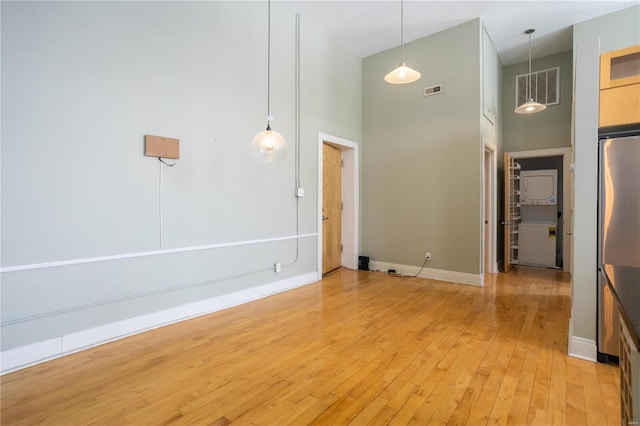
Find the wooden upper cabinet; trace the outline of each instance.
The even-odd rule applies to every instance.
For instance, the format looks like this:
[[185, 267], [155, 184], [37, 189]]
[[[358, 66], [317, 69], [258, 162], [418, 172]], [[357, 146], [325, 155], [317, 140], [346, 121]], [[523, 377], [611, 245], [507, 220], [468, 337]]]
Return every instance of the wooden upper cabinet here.
[[482, 90], [483, 102], [483, 114], [492, 124], [496, 124], [496, 118], [498, 115], [498, 104], [499, 68], [498, 70], [499, 59], [495, 47], [485, 29], [483, 27], [483, 32], [482, 49], [483, 53], [482, 62], [482, 82], [483, 86]]
[[601, 127], [640, 122], [640, 45], [630, 47], [602, 54], [600, 58], [600, 93], [599, 126]]
[[600, 89], [606, 89], [640, 83], [640, 45], [602, 54], [600, 58]]

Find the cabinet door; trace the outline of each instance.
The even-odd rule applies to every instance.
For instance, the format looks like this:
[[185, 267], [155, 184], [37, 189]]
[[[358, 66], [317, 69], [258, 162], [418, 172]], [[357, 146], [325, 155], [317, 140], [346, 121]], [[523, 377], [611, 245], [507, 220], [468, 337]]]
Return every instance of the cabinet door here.
[[600, 89], [607, 89], [640, 83], [640, 45], [605, 53], [600, 56]]
[[640, 420], [640, 354], [634, 344], [627, 329], [623, 318], [620, 317], [620, 355], [619, 359], [620, 373], [621, 420], [621, 425], [637, 425]]
[[482, 42], [483, 60], [482, 66], [483, 70], [483, 114], [491, 123], [495, 124], [495, 120], [498, 113], [497, 109], [498, 85], [498, 66], [499, 60], [494, 46], [485, 29], [483, 27], [483, 38]]
[[600, 91], [599, 126], [601, 127], [640, 122], [640, 83], [631, 85], [616, 87]]

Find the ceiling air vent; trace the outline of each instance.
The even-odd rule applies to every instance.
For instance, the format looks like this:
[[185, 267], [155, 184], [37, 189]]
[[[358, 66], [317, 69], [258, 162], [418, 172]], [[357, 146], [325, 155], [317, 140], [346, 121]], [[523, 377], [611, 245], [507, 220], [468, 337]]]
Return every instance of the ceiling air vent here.
[[424, 89], [424, 96], [429, 96], [439, 94], [443, 92], [442, 84], [438, 84]]

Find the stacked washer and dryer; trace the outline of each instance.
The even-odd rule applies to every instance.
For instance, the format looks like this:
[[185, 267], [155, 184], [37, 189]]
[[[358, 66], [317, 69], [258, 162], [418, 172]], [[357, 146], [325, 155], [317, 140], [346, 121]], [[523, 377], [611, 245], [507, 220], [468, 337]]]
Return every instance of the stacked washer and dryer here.
[[523, 170], [520, 174], [520, 198], [522, 221], [519, 225], [519, 264], [524, 265], [551, 267], [556, 267], [557, 210], [557, 189], [558, 185], [557, 170], [551, 169], [547, 170]]

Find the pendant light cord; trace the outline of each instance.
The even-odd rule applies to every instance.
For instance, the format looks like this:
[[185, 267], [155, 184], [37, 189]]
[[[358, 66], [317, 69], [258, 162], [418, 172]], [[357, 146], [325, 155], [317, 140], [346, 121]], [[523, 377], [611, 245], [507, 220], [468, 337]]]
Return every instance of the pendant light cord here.
[[531, 92], [532, 81], [531, 80], [531, 35], [533, 31], [534, 30], [528, 30], [529, 40], [529, 74], [528, 78], [529, 82], [528, 87], [529, 90], [527, 102], [528, 101], [532, 99]]
[[401, 61], [402, 65], [404, 63], [403, 52], [404, 48], [404, 44], [403, 39], [404, 41], [403, 31], [404, 25], [403, 0], [401, 0]]
[[296, 101], [295, 110], [295, 143], [296, 157], [295, 166], [296, 188], [301, 188], [300, 167], [300, 133], [301, 135], [300, 124], [300, 14], [296, 14], [295, 27], [296, 34], [295, 41], [295, 95]]
[[268, 47], [267, 54], [268, 52], [267, 71], [267, 111], [268, 115], [267, 122], [267, 130], [270, 130], [270, 57], [271, 35], [271, 0], [268, 0]]

